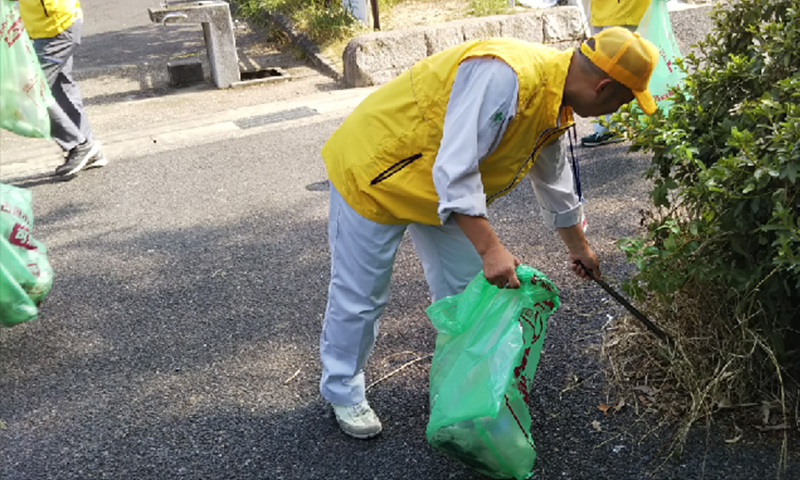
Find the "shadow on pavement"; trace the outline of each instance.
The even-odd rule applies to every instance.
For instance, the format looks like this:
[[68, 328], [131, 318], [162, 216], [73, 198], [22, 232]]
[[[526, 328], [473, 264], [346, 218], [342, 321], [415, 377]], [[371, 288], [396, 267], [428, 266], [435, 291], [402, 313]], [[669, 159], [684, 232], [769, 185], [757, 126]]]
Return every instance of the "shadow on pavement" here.
[[[150, 26], [140, 26], [122, 30], [86, 36], [82, 39], [82, 43], [75, 55], [76, 66], [80, 69], [95, 69], [99, 70], [116, 65], [132, 65], [164, 63], [170, 58], [194, 54], [205, 54], [205, 49], [201, 25], [172, 25], [168, 27], [154, 24]], [[145, 10], [144, 17], [148, 16]]]
[[43, 174], [38, 174], [16, 179], [12, 184], [18, 187], [28, 189], [41, 185], [63, 183], [74, 179], [74, 176], [68, 177], [61, 177], [48, 173]]

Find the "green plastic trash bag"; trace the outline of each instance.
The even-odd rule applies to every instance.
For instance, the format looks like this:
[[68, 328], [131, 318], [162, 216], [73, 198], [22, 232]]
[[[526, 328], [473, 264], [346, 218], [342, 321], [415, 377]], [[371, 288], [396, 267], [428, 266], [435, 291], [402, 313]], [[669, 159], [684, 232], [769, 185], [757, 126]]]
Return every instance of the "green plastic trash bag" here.
[[671, 107], [674, 94], [674, 87], [682, 84], [686, 74], [676, 65], [676, 61], [683, 58], [681, 54], [673, 31], [668, 9], [667, 0], [653, 0], [641, 20], [637, 30], [640, 35], [654, 44], [657, 48], [661, 57], [656, 65], [649, 83], [649, 89], [656, 103], [657, 107], [666, 113]]
[[425, 432], [429, 443], [489, 477], [524, 479], [530, 477], [537, 453], [530, 431], [531, 420], [528, 404], [531, 383], [538, 363], [545, 333], [547, 317], [559, 306], [558, 290], [540, 271], [521, 264], [516, 271], [522, 286], [518, 289], [500, 289], [488, 283], [481, 272], [472, 280], [463, 293], [437, 301], [426, 310], [438, 333], [430, 373], [430, 419]]
[[48, 261], [46, 246], [32, 237], [33, 216], [30, 191], [9, 185], [0, 184], [0, 267], [0, 326], [13, 326], [34, 318], [38, 315], [37, 305], [46, 297], [52, 285], [53, 279], [53, 271]]
[[[36, 318], [38, 314], [38, 309], [13, 273], [6, 268], [5, 261], [0, 262], [0, 325], [8, 327]], [[8, 244], [7, 240], [0, 238], [0, 244]], [[4, 256], [6, 252], [1, 252]]]
[[50, 137], [50, 121], [47, 107], [54, 101], [30, 39], [21, 20], [17, 3], [6, 0], [0, 0], [0, 127], [26, 137]]

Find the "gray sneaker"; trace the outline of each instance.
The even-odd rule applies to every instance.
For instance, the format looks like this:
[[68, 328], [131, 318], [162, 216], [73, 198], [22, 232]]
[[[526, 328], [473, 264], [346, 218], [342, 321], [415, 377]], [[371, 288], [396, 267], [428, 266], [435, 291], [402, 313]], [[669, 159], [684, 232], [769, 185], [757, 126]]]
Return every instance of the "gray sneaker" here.
[[346, 406], [332, 405], [337, 420], [341, 428], [346, 434], [359, 439], [365, 439], [373, 437], [379, 434], [382, 429], [382, 425], [377, 416], [368, 404], [367, 399], [353, 406]]
[[619, 135], [616, 135], [610, 132], [604, 133], [596, 133], [596, 132], [581, 138], [581, 142], [584, 147], [595, 147], [624, 141], [623, 137]]
[[84, 168], [91, 158], [99, 152], [100, 146], [99, 142], [92, 142], [86, 141], [74, 147], [68, 152], [64, 163], [56, 169], [55, 174], [59, 176], [67, 176], [75, 174]]

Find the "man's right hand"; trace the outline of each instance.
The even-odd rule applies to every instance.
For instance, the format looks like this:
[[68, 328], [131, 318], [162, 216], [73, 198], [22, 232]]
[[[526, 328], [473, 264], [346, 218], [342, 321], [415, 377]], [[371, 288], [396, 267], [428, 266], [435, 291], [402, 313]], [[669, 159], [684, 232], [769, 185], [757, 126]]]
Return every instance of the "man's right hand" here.
[[521, 262], [503, 246], [486, 218], [477, 216], [471, 216], [454, 213], [453, 217], [458, 225], [477, 250], [482, 259], [484, 275], [489, 283], [501, 288], [519, 288], [520, 284], [515, 272], [517, 267]]
[[519, 259], [509, 252], [502, 244], [498, 243], [496, 246], [492, 247], [481, 255], [484, 275], [489, 283], [501, 288], [510, 288], [515, 289], [520, 287], [520, 282], [516, 275], [516, 267], [521, 263]]

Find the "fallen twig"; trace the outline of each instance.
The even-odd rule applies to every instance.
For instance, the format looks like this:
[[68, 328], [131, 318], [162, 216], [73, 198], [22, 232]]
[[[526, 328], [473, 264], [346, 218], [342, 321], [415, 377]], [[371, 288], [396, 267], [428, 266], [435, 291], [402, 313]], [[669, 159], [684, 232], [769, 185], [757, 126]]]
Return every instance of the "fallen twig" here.
[[388, 356], [383, 359], [382, 358], [382, 363], [385, 364], [387, 363], [389, 359], [399, 356], [409, 354], [417, 354], [417, 352], [406, 350], [408, 351], [404, 351], [393, 354]]
[[370, 384], [366, 387], [365, 391], [369, 391], [372, 387], [381, 382], [387, 379], [411, 365], [425, 359], [430, 358], [434, 355], [432, 354], [428, 354], [421, 357], [415, 359], [406, 363], [384, 376], [376, 380]]
[[291, 376], [284, 381], [284, 385], [288, 384], [288, 383], [296, 377], [298, 376], [301, 371], [302, 368], [298, 368], [296, 372]]

